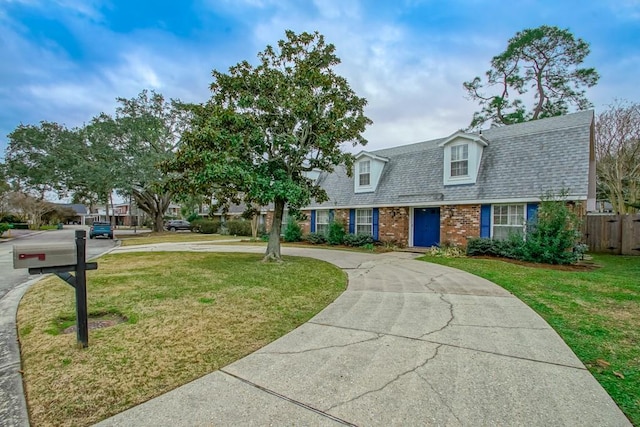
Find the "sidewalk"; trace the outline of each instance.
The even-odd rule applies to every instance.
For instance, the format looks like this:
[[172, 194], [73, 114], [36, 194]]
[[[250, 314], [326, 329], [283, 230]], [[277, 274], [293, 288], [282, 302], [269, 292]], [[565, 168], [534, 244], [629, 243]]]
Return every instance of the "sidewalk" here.
[[[629, 426], [629, 422], [612, 400], [555, 332], [535, 313], [515, 297], [491, 282], [451, 268], [413, 260], [415, 255], [407, 253], [374, 254], [301, 248], [283, 248], [283, 254], [313, 257], [333, 263], [346, 271], [349, 277], [349, 288], [337, 300], [307, 323], [254, 353], [224, 368], [98, 424], [102, 426], [287, 425], [449, 425], [453, 426], [504, 425], [542, 426]], [[262, 252], [265, 248], [203, 244], [163, 244], [140, 248], [118, 248], [114, 252], [141, 250], [181, 250], [247, 252]]]

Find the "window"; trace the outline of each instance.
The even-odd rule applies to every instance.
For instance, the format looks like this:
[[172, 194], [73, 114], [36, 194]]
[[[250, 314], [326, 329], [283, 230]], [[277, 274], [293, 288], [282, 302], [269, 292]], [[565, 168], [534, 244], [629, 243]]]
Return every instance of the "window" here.
[[362, 161], [358, 163], [359, 171], [359, 186], [369, 186], [370, 184], [370, 161]]
[[469, 155], [468, 144], [462, 145], [451, 146], [451, 177], [459, 177], [468, 176], [468, 159]]
[[512, 233], [521, 234], [524, 232], [525, 218], [525, 205], [493, 205], [493, 233], [492, 237], [495, 239], [502, 240], [507, 239]]
[[356, 225], [355, 230], [356, 234], [366, 234], [373, 235], [372, 226], [372, 209], [356, 209]]
[[327, 233], [330, 220], [329, 210], [317, 210], [316, 213], [316, 224], [315, 229], [317, 233]]

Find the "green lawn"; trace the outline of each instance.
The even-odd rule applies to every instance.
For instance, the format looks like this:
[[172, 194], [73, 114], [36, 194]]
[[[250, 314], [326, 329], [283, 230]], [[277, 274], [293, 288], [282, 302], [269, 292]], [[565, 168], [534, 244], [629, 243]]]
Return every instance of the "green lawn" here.
[[89, 331], [89, 348], [83, 350], [76, 347], [76, 333], [64, 333], [65, 328], [75, 324], [74, 290], [57, 277], [50, 277], [32, 286], [21, 301], [18, 312], [18, 324], [25, 384], [32, 425], [89, 425], [218, 369], [258, 349], [307, 321], [345, 290], [347, 279], [343, 271], [328, 263], [307, 258], [285, 257], [283, 263], [262, 263], [262, 255], [177, 252], [109, 254], [98, 259], [99, 269], [87, 273], [89, 315], [104, 321], [120, 318], [125, 322], [109, 327]]
[[634, 425], [640, 425], [640, 257], [594, 255], [594, 261], [603, 267], [589, 271], [563, 271], [518, 265], [494, 259], [423, 257], [422, 260], [454, 267], [488, 279], [508, 290], [536, 311], [554, 328], [612, 397]]

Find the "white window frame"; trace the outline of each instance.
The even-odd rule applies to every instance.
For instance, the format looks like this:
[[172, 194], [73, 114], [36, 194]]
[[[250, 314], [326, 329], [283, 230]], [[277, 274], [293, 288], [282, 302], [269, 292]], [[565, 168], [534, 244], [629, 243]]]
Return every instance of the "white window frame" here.
[[[465, 178], [469, 177], [469, 144], [458, 144], [450, 146], [451, 154], [451, 159], [449, 164], [450, 172], [450, 176], [452, 179]], [[461, 166], [463, 165], [466, 170], [466, 174], [458, 173], [454, 174], [454, 164], [457, 166]]]
[[[514, 203], [510, 204], [500, 204], [492, 205], [491, 218], [491, 239], [495, 238], [495, 227], [512, 230], [517, 229], [524, 235], [526, 231], [527, 215], [527, 209], [526, 204], [518, 203]], [[501, 211], [505, 207], [507, 210], [506, 215], [500, 212], [500, 216], [506, 218], [507, 224], [496, 224], [496, 210], [498, 207]], [[506, 239], [508, 235], [508, 232], [507, 235], [499, 237], [501, 239]], [[522, 212], [518, 212], [518, 208], [521, 208]]]
[[[373, 236], [373, 208], [367, 209], [356, 209], [355, 216], [355, 223], [354, 230], [355, 234], [367, 234]], [[364, 216], [368, 217], [369, 222], [364, 222], [362, 217]], [[365, 227], [367, 228], [367, 231], [360, 229]]]
[[[371, 160], [363, 160], [358, 163], [358, 187], [371, 187]], [[367, 182], [363, 184], [363, 178], [366, 177]]]
[[315, 233], [327, 233], [329, 229], [330, 217], [330, 210], [317, 210], [315, 218]]

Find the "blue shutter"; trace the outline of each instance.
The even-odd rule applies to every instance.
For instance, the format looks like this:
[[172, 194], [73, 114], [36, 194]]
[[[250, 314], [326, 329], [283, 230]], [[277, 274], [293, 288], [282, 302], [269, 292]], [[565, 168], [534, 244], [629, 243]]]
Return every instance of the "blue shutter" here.
[[379, 209], [377, 208], [373, 208], [372, 211], [372, 223], [373, 228], [372, 233], [372, 237], [376, 240], [380, 239], [379, 238]]
[[355, 234], [355, 226], [356, 214], [355, 209], [350, 209], [349, 216], [349, 233], [351, 234]]
[[538, 204], [534, 203], [531, 203], [527, 204], [527, 223], [535, 223], [537, 220], [537, 216]]
[[314, 233], [316, 230], [316, 212], [315, 210], [311, 210], [311, 219], [310, 228], [310, 232]]
[[481, 205], [480, 220], [480, 238], [490, 238], [491, 234], [491, 205]]
[[329, 219], [328, 217], [329, 223], [330, 223], [334, 221], [335, 213], [336, 212], [332, 209], [330, 209], [329, 212]]

